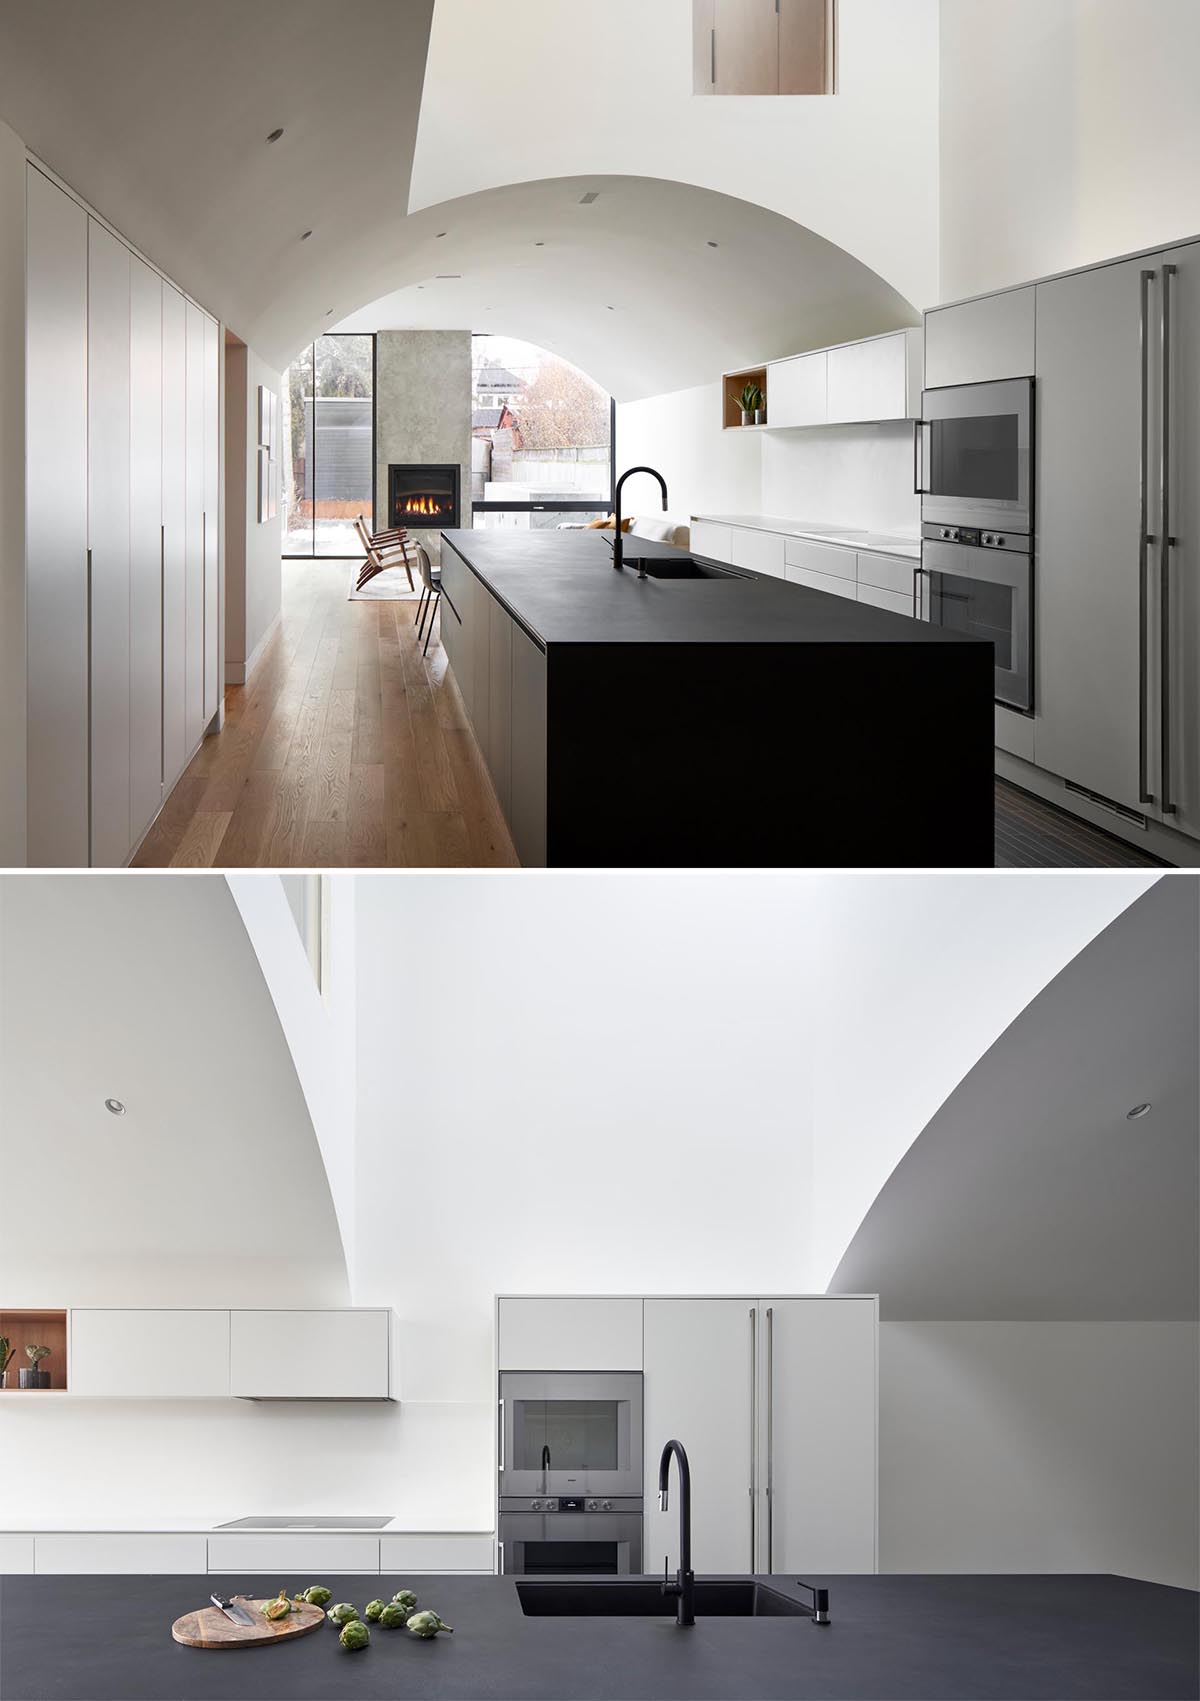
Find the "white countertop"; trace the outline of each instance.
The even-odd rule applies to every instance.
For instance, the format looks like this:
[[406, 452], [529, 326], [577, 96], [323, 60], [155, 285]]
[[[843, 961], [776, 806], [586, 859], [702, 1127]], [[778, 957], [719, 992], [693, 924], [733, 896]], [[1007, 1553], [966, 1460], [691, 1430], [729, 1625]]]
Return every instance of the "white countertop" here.
[[304, 1528], [256, 1530], [243, 1527], [231, 1530], [219, 1527], [234, 1518], [250, 1515], [243, 1511], [234, 1511], [219, 1520], [196, 1516], [156, 1517], [138, 1520], [116, 1517], [110, 1519], [25, 1521], [0, 1526], [0, 1535], [75, 1534], [170, 1534], [174, 1533], [283, 1536], [302, 1535], [350, 1534], [375, 1537], [391, 1534], [445, 1535], [450, 1534], [492, 1535], [492, 1529], [447, 1520], [433, 1527], [427, 1522], [416, 1524], [402, 1515], [375, 1529], [364, 1530], [360, 1527], [326, 1525], [318, 1529]]
[[695, 513], [691, 520], [773, 532], [813, 541], [859, 550], [891, 555], [918, 562], [921, 555], [920, 537], [895, 534], [874, 533], [866, 529], [830, 525], [800, 520], [760, 515]]

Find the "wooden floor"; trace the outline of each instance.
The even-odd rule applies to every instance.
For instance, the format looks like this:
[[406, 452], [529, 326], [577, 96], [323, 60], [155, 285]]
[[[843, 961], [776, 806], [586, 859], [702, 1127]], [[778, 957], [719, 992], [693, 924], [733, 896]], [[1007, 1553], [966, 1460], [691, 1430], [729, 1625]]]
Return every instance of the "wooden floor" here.
[[[248, 687], [227, 687], [225, 727], [195, 755], [133, 861], [135, 867], [517, 866], [514, 849], [435, 630], [427, 658], [416, 641], [413, 601], [351, 602], [346, 595], [358, 562], [284, 562], [283, 623]], [[1154, 867], [1156, 859], [999, 780], [996, 787], [996, 865], [1000, 867]]]
[[436, 633], [425, 659], [416, 640], [413, 601], [349, 601], [347, 592], [358, 561], [284, 562], [283, 620], [248, 687], [227, 687], [225, 726], [205, 742], [178, 783], [134, 859], [134, 867], [515, 866], [517, 858]]

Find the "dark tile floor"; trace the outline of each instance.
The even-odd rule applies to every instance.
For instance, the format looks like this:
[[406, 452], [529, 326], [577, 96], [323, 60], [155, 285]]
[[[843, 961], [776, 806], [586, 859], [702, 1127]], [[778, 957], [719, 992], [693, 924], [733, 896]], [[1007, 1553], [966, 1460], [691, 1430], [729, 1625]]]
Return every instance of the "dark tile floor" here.
[[1002, 779], [995, 780], [995, 863], [1001, 868], [1061, 867], [1065, 868], [1140, 867], [1169, 866], [1155, 856], [1109, 834]]

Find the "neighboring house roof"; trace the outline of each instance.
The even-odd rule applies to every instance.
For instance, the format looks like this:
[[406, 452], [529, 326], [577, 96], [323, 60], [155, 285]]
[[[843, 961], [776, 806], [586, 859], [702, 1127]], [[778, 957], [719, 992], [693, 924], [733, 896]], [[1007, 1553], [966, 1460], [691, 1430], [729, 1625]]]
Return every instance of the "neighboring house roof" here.
[[475, 381], [476, 392], [487, 390], [506, 391], [517, 391], [525, 388], [524, 381], [504, 367], [490, 367], [481, 369]]
[[502, 404], [498, 406], [474, 409], [472, 413], [472, 429], [494, 429], [517, 424], [516, 417], [506, 405]]

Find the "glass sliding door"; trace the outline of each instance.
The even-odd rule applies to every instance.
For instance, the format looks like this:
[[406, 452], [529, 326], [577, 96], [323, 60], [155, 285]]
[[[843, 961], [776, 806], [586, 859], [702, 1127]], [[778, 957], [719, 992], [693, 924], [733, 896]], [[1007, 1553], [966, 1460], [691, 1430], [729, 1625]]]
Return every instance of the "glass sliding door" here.
[[370, 529], [374, 528], [374, 336], [330, 334], [317, 339], [289, 369], [286, 378], [288, 405], [285, 411], [283, 551], [286, 556], [354, 557], [362, 554], [354, 527], [354, 517], [362, 512]]

